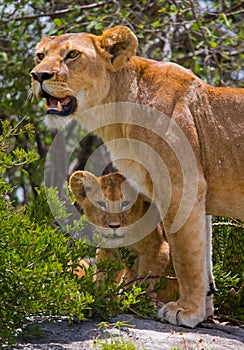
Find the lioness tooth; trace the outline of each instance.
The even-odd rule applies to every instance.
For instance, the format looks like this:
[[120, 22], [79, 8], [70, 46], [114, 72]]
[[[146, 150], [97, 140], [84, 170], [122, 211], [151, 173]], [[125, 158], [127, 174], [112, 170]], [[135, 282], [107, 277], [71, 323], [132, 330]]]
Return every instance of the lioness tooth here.
[[62, 110], [62, 107], [60, 101], [58, 101], [57, 106], [57, 110], [60, 111]]
[[46, 104], [44, 104], [45, 109], [48, 110], [49, 108], [50, 107]]

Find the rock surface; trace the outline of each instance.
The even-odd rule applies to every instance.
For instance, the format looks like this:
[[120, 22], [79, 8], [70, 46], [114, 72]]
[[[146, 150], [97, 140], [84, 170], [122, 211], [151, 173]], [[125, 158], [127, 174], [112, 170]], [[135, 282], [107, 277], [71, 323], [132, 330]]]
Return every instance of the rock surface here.
[[[34, 320], [30, 325], [29, 330], [11, 349], [36, 350], [60, 350], [64, 349], [79, 350], [88, 350], [101, 349], [101, 344], [95, 342], [98, 341], [108, 343], [116, 340], [128, 340], [135, 344], [137, 350], [230, 350], [244, 350], [244, 328], [222, 324], [216, 324], [204, 323], [194, 329], [189, 329], [184, 327], [174, 326], [149, 319], [139, 319], [127, 314], [122, 314], [106, 327], [102, 329], [98, 329], [101, 320], [97, 319], [92, 319], [82, 322], [69, 324], [67, 319], [52, 319], [48, 321], [45, 319]], [[127, 323], [134, 326], [130, 327], [125, 326], [117, 328], [113, 326], [118, 321]]]

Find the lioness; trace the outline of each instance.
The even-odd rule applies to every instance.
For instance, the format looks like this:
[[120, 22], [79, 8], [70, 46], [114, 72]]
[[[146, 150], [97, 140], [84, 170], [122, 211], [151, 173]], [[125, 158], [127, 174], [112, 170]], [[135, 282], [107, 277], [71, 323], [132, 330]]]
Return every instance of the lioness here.
[[[98, 177], [87, 171], [77, 171], [70, 176], [69, 185], [75, 199], [89, 221], [98, 226], [99, 231], [103, 228], [107, 228], [107, 230], [101, 231], [103, 238], [127, 242], [127, 235], [133, 235], [130, 225], [139, 220], [146, 212], [150, 205], [140, 194], [135, 198], [135, 190], [130, 184], [125, 182], [125, 177], [118, 172]], [[127, 247], [138, 257], [131, 268], [126, 268], [118, 273], [116, 277], [116, 283], [120, 284], [123, 277], [128, 283], [139, 277], [154, 276], [153, 280], [146, 278], [149, 282], [149, 291], [152, 291], [155, 283], [157, 281], [156, 276], [163, 276], [169, 266], [170, 257], [169, 250], [169, 246], [165, 238], [162, 227], [159, 223], [153, 231], [143, 239]], [[96, 260], [96, 264], [103, 259], [114, 259], [116, 255], [119, 255], [117, 249], [109, 249], [101, 248], [97, 250]], [[177, 288], [177, 283], [171, 282], [170, 286], [172, 294]], [[103, 279], [104, 275], [100, 272], [97, 279]], [[154, 216], [158, 215], [156, 206]], [[165, 299], [167, 293], [163, 293]], [[152, 296], [157, 297], [153, 293]], [[118, 242], [117, 246], [121, 245]]]
[[[154, 201], [161, 215], [166, 236], [170, 246], [174, 266], [179, 284], [180, 296], [178, 301], [165, 304], [159, 312], [159, 317], [171, 323], [193, 327], [204, 320], [208, 314], [209, 305], [206, 299], [208, 284], [206, 261], [209, 255], [208, 245], [209, 238], [206, 232], [206, 214], [228, 216], [244, 219], [244, 144], [243, 139], [244, 123], [244, 89], [213, 87], [205, 83], [188, 70], [176, 64], [165, 62], [158, 62], [134, 56], [137, 48], [137, 38], [128, 27], [119, 26], [106, 30], [100, 37], [86, 33], [78, 34], [66, 34], [54, 37], [44, 37], [36, 48], [36, 67], [31, 71], [33, 92], [39, 98], [45, 98], [47, 102], [47, 125], [55, 127], [75, 117], [88, 130], [95, 129], [107, 144], [118, 169], [127, 177], [135, 180], [139, 187], [140, 192]], [[103, 127], [100, 122], [103, 113], [118, 121]], [[115, 142], [109, 142], [115, 139], [124, 139], [123, 150], [128, 157], [121, 157], [121, 147]], [[89, 117], [88, 108], [96, 109], [95, 117]], [[147, 145], [144, 152], [137, 145]], [[106, 108], [111, 106], [113, 112], [106, 112]], [[144, 160], [148, 162], [147, 171], [143, 164]], [[124, 107], [125, 102], [131, 105], [129, 109]], [[149, 155], [153, 149], [154, 156]], [[134, 163], [133, 158], [139, 159]]]

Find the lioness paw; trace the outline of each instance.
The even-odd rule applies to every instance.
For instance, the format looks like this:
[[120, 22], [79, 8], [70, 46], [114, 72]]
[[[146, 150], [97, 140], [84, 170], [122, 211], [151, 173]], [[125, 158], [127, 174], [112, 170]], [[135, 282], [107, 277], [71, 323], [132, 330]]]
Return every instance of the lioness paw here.
[[159, 317], [161, 321], [165, 321], [170, 323], [170, 324], [186, 326], [192, 328], [193, 328], [204, 320], [204, 313], [187, 310], [187, 311], [180, 307], [179, 306], [176, 302], [169, 302], [164, 305], [158, 312], [158, 317]]

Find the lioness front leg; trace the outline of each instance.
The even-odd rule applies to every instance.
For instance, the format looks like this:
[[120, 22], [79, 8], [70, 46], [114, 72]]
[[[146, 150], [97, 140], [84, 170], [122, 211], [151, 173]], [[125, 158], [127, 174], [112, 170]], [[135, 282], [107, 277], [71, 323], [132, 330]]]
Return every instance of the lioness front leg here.
[[[178, 301], [165, 304], [159, 311], [159, 315], [160, 319], [170, 322], [172, 324], [183, 325], [191, 327], [194, 327], [205, 319], [206, 298], [207, 292], [206, 256], [205, 252], [206, 240], [205, 204], [203, 200], [195, 205], [189, 218], [182, 228], [178, 232], [167, 234], [167, 236], [171, 250], [173, 262], [179, 285], [180, 297]], [[165, 226], [167, 227], [167, 217]]]

